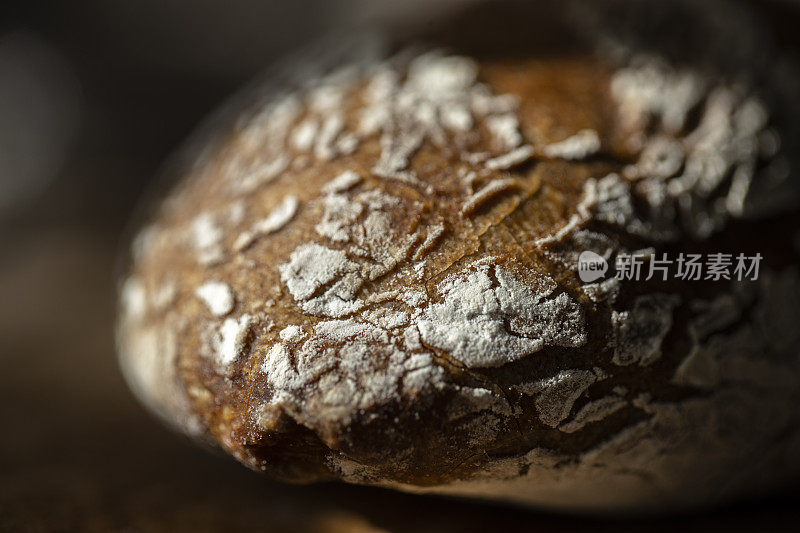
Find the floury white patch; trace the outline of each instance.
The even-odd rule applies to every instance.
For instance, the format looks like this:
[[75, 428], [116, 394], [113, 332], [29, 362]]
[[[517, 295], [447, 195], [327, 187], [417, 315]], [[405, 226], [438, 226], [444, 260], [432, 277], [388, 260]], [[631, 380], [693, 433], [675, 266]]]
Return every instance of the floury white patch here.
[[583, 282], [588, 283], [593, 282], [603, 277], [608, 270], [608, 263], [605, 258], [594, 252], [586, 250], [579, 255], [578, 266], [578, 271], [579, 277]]

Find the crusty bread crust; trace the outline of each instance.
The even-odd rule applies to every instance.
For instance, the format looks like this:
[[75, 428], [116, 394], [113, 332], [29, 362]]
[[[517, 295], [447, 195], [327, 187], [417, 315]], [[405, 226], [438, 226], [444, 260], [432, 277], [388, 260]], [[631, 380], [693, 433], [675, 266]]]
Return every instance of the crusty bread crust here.
[[[774, 484], [797, 469], [798, 310], [800, 283], [789, 236], [775, 230], [794, 216], [775, 217], [777, 191], [792, 186], [765, 104], [746, 86], [650, 55], [599, 55], [594, 48], [520, 57], [468, 57], [424, 47], [348, 63], [247, 109], [207, 145], [134, 242], [131, 268], [122, 286], [118, 335], [121, 360], [132, 387], [153, 409], [187, 433], [220, 446], [249, 467], [290, 482], [331, 479], [582, 509], [644, 508], [696, 504]], [[577, 276], [577, 255], [586, 249], [608, 258], [637, 251], [759, 251], [765, 258], [758, 282], [599, 281], [585, 284]], [[739, 223], [746, 215], [764, 222]]]

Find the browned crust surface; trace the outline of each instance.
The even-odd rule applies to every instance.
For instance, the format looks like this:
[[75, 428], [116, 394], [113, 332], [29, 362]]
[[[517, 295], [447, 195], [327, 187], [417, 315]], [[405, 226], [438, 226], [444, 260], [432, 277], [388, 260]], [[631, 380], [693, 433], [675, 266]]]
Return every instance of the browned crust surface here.
[[[750, 474], [734, 480], [726, 471], [745, 462], [748, 450], [764, 446], [767, 465], [779, 464], [794, 440], [795, 411], [776, 413], [777, 406], [796, 400], [797, 337], [792, 320], [799, 285], [788, 235], [760, 239], [756, 236], [796, 222], [793, 217], [769, 220], [771, 191], [781, 156], [768, 147], [771, 130], [764, 105], [743, 88], [643, 56], [619, 65], [579, 52], [522, 59], [480, 61], [434, 52], [406, 54], [327, 75], [239, 120], [176, 187], [134, 245], [134, 263], [124, 287], [119, 333], [123, 364], [134, 387], [160, 413], [194, 436], [216, 443], [250, 467], [291, 482], [334, 478], [566, 505], [573, 485], [576, 506], [616, 505], [594, 491], [605, 486], [620, 488], [619, 505], [650, 504], [658, 493], [682, 502], [687, 484], [703, 496], [723, 481], [735, 492], [750, 483]], [[584, 248], [615, 255], [651, 248], [658, 251], [760, 252], [765, 256], [764, 279], [757, 283], [581, 283], [573, 257]], [[748, 435], [730, 433], [766, 414], [762, 426]], [[762, 226], [732, 222], [745, 215], [766, 218]], [[527, 479], [541, 487], [528, 493], [516, 483]], [[535, 491], [555, 487], [552, 500]], [[707, 165], [725, 165], [717, 174]]]

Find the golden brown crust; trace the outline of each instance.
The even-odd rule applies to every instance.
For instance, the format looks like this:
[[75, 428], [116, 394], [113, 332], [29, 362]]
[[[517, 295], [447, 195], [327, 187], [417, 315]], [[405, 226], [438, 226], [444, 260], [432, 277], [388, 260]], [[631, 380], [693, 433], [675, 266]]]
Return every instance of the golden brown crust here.
[[[622, 68], [586, 52], [480, 61], [435, 51], [399, 54], [388, 60], [345, 66], [242, 117], [180, 182], [134, 245], [134, 263], [124, 286], [119, 331], [121, 357], [130, 381], [144, 399], [185, 431], [220, 445], [250, 467], [291, 482], [330, 479], [405, 486], [558, 505], [611, 506], [601, 489], [616, 486], [624, 493], [616, 506], [648, 504], [665, 489], [676, 502], [698, 465], [713, 455], [696, 491], [704, 494], [730, 466], [742, 462], [741, 446], [762, 446], [795, 420], [792, 412], [777, 418], [761, 434], [730, 438], [728, 422], [710, 425], [707, 419], [737, 409], [743, 417], [769, 410], [797, 394], [789, 379], [800, 370], [783, 357], [797, 349], [797, 336], [780, 323], [770, 339], [758, 321], [777, 304], [776, 284], [794, 296], [800, 287], [796, 269], [782, 269], [778, 242], [763, 243], [771, 262], [766, 281], [739, 288], [734, 284], [582, 282], [576, 273], [576, 254], [587, 249], [612, 257], [652, 246], [684, 250], [706, 247], [691, 240], [716, 235], [719, 246], [736, 246], [731, 221], [759, 205], [757, 193], [775, 155], [758, 143], [768, 130], [764, 105], [740, 88], [648, 58], [636, 58]], [[710, 345], [727, 347], [750, 343], [736, 356], [708, 355]], [[729, 316], [700, 334], [701, 325], [724, 307]], [[750, 389], [768, 382], [771, 394], [753, 400]], [[721, 384], [727, 380], [756, 380], [731, 389]], [[725, 171], [715, 172], [702, 164], [712, 157]], [[758, 378], [747, 377], [752, 364], [764, 366]], [[745, 340], [729, 331], [746, 329]]]

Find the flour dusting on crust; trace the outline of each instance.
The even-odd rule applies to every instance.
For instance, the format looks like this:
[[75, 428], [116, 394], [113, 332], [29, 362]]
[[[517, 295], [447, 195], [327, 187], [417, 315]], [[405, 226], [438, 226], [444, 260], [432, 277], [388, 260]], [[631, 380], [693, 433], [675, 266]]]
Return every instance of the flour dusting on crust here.
[[[256, 102], [163, 207], [163, 215], [136, 239], [134, 272], [122, 286], [119, 340], [129, 379], [147, 400], [192, 433], [218, 443], [250, 467], [293, 480], [331, 479], [548, 504], [611, 507], [658, 499], [693, 479], [699, 493], [730, 482], [730, 465], [744, 465], [744, 450], [769, 449], [773, 434], [795, 439], [789, 415], [774, 406], [796, 402], [796, 317], [779, 309], [800, 308], [797, 271], [767, 268], [763, 283], [716, 287], [704, 294], [668, 285], [639, 287], [613, 277], [583, 284], [576, 275], [579, 252], [590, 249], [612, 264], [621, 253], [637, 253], [649, 261], [660, 247], [726, 234], [731, 219], [771, 214], [773, 196], [791, 180], [765, 104], [746, 87], [651, 55], [634, 55], [601, 66], [593, 55], [576, 59], [566, 74], [559, 59], [498, 65], [440, 51], [407, 50], [387, 59], [377, 57], [306, 77], [294, 90]], [[736, 432], [755, 419], [764, 420], [765, 432]], [[563, 89], [549, 94], [527, 78]], [[562, 105], [587, 102], [573, 114]], [[550, 119], [549, 98], [560, 112]]]
[[203, 301], [211, 312], [217, 316], [223, 316], [229, 313], [233, 310], [235, 301], [233, 292], [229, 285], [222, 282], [209, 281], [197, 288], [196, 293]]
[[547, 345], [580, 346], [586, 341], [583, 316], [579, 307], [564, 293], [552, 296], [557, 284], [548, 278], [538, 279], [533, 287], [520, 281], [503, 268], [484, 261], [461, 274], [445, 279], [439, 287], [442, 302], [430, 304], [424, 311], [417, 324], [423, 340], [428, 344], [446, 351], [469, 367], [485, 367], [498, 366], [538, 351]]

